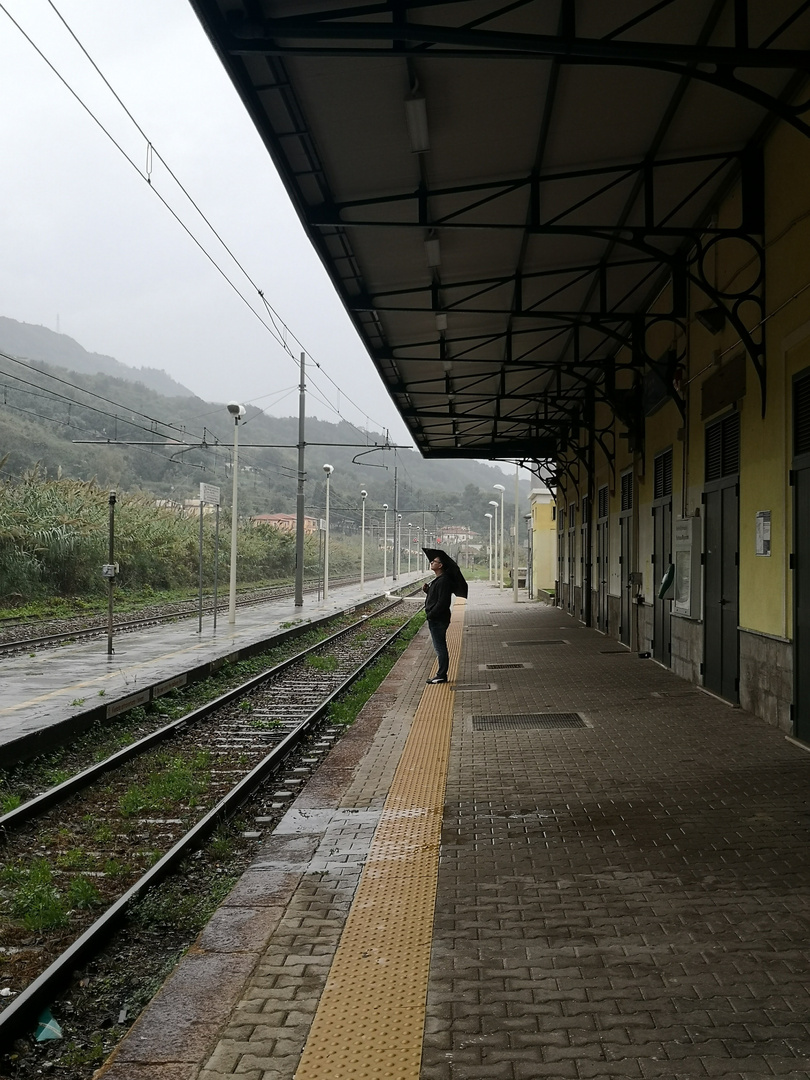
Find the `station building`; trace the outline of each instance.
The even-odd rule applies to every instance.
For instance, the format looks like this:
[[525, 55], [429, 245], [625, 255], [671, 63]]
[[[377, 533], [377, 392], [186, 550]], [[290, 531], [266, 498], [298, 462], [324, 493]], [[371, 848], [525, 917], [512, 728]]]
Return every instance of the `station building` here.
[[568, 613], [733, 705], [740, 705], [796, 738], [810, 742], [810, 330], [810, 11], [797, 0], [651, 3], [637, 0], [504, 4], [481, 0], [434, 4], [260, 0], [191, 0], [271, 154], [302, 221], [418, 447], [425, 456], [516, 459], [553, 491], [557, 534], [556, 601]]

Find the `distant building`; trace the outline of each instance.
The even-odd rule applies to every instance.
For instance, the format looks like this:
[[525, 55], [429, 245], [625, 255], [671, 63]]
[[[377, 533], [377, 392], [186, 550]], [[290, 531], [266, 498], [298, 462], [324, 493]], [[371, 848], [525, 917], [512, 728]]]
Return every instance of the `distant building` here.
[[451, 545], [461, 543], [466, 543], [472, 540], [479, 538], [479, 534], [475, 532], [468, 526], [451, 526], [442, 527], [437, 543], [444, 545]]
[[[297, 525], [297, 518], [295, 514], [276, 513], [259, 515], [252, 517], [251, 522], [254, 526], [265, 525], [270, 526], [284, 532], [295, 534]], [[308, 535], [316, 532], [318, 525], [317, 519], [309, 516], [304, 516], [304, 533]]]
[[532, 540], [532, 567], [530, 595], [535, 599], [539, 591], [554, 592], [555, 586], [557, 563], [557, 535], [556, 504], [548, 489], [543, 486], [533, 488], [530, 493]]

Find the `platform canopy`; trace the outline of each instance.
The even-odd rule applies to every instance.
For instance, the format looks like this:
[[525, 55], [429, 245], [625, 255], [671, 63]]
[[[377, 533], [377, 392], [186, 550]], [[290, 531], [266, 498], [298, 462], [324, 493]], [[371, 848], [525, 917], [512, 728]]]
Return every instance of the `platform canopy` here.
[[[788, 0], [451, 0], [447, 2], [290, 0], [191, 0], [274, 160], [302, 220], [417, 446], [427, 456], [552, 458], [601, 400], [631, 426], [651, 377], [670, 395], [679, 334], [692, 284], [704, 289], [706, 321], [729, 319], [738, 328], [764, 386], [764, 349], [742, 314], [748, 295], [726, 295], [712, 276], [713, 249], [722, 244], [750, 245], [754, 258], [762, 256], [763, 168], [759, 147], [770, 126], [780, 118], [807, 137], [810, 127], [803, 100], [810, 63], [810, 3]], [[739, 220], [719, 223], [711, 216], [719, 198], [740, 183]], [[674, 345], [664, 351], [657, 343], [663, 323]], [[665, 285], [667, 300], [648, 310]], [[752, 297], [762, 282], [746, 286]]]

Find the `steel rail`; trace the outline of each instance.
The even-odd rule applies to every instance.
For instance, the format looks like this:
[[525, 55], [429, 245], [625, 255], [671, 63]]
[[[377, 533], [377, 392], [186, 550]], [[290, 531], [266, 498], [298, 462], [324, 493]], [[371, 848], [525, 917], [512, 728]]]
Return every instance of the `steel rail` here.
[[[28, 637], [10, 641], [0, 642], [0, 656], [5, 652], [22, 651], [34, 647], [43, 647], [57, 642], [83, 639], [107, 633], [107, 625], [106, 621], [96, 626], [81, 628], [34, 637]], [[113, 629], [117, 633], [147, 628], [151, 625], [167, 621], [197, 617], [199, 610], [197, 605], [186, 610], [157, 614], [143, 618], [115, 623]], [[269, 602], [293, 595], [295, 586], [289, 586], [279, 586], [272, 596], [258, 597], [244, 597], [236, 602], [239, 608]], [[339, 579], [333, 583], [337, 586], [355, 582], [351, 579]], [[316, 583], [305, 587], [304, 592], [312, 592], [320, 586]], [[213, 612], [213, 603], [203, 607], [204, 614]], [[223, 612], [227, 610], [227, 604], [218, 604], [217, 610]], [[99, 615], [89, 617], [103, 618]], [[197, 601], [189, 601], [190, 605]]]
[[[290, 752], [323, 717], [329, 706], [359, 678], [397, 638], [416, 616], [416, 612], [367, 658], [295, 728], [284, 737], [256, 767], [246, 776], [149, 870], [95, 922], [0, 1014], [0, 1052], [7, 1051], [17, 1039], [27, 1034], [40, 1013], [69, 982], [75, 970], [99, 950], [122, 920], [132, 904], [167, 878], [179, 863], [211, 834], [219, 823], [234, 815], [256, 788], [281, 766]], [[356, 628], [356, 624], [323, 641], [319, 646]], [[257, 681], [255, 677], [238, 690], [243, 691]]]
[[364, 616], [355, 622], [281, 662], [183, 716], [158, 729], [30, 800], [0, 817], [0, 838], [4, 838], [6, 830], [18, 827], [34, 819], [49, 809], [63, 802], [80, 790], [90, 785], [107, 772], [111, 772], [150, 749], [170, 739], [180, 731], [204, 719], [209, 715], [306, 659], [306, 657], [354, 631], [369, 619], [390, 611], [403, 601], [397, 600], [382, 608], [372, 616]]

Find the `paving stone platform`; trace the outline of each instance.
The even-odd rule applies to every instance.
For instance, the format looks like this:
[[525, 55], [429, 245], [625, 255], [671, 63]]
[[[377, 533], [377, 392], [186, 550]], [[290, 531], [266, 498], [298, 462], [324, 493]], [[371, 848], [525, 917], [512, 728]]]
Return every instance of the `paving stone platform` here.
[[[682, 1080], [810, 1076], [810, 754], [761, 721], [724, 704], [548, 606], [513, 602], [488, 584], [473, 584], [467, 605], [460, 664], [448, 707], [454, 708], [421, 1067], [421, 1080], [654, 1077]], [[433, 659], [425, 633], [418, 637], [354, 727], [340, 742], [176, 973], [102, 1073], [106, 1080], [293, 1080], [385, 798], [421, 696]], [[555, 726], [551, 714], [573, 714], [583, 726]], [[363, 1077], [380, 1077], [371, 1056]], [[527, 726], [538, 713], [548, 726]]]

